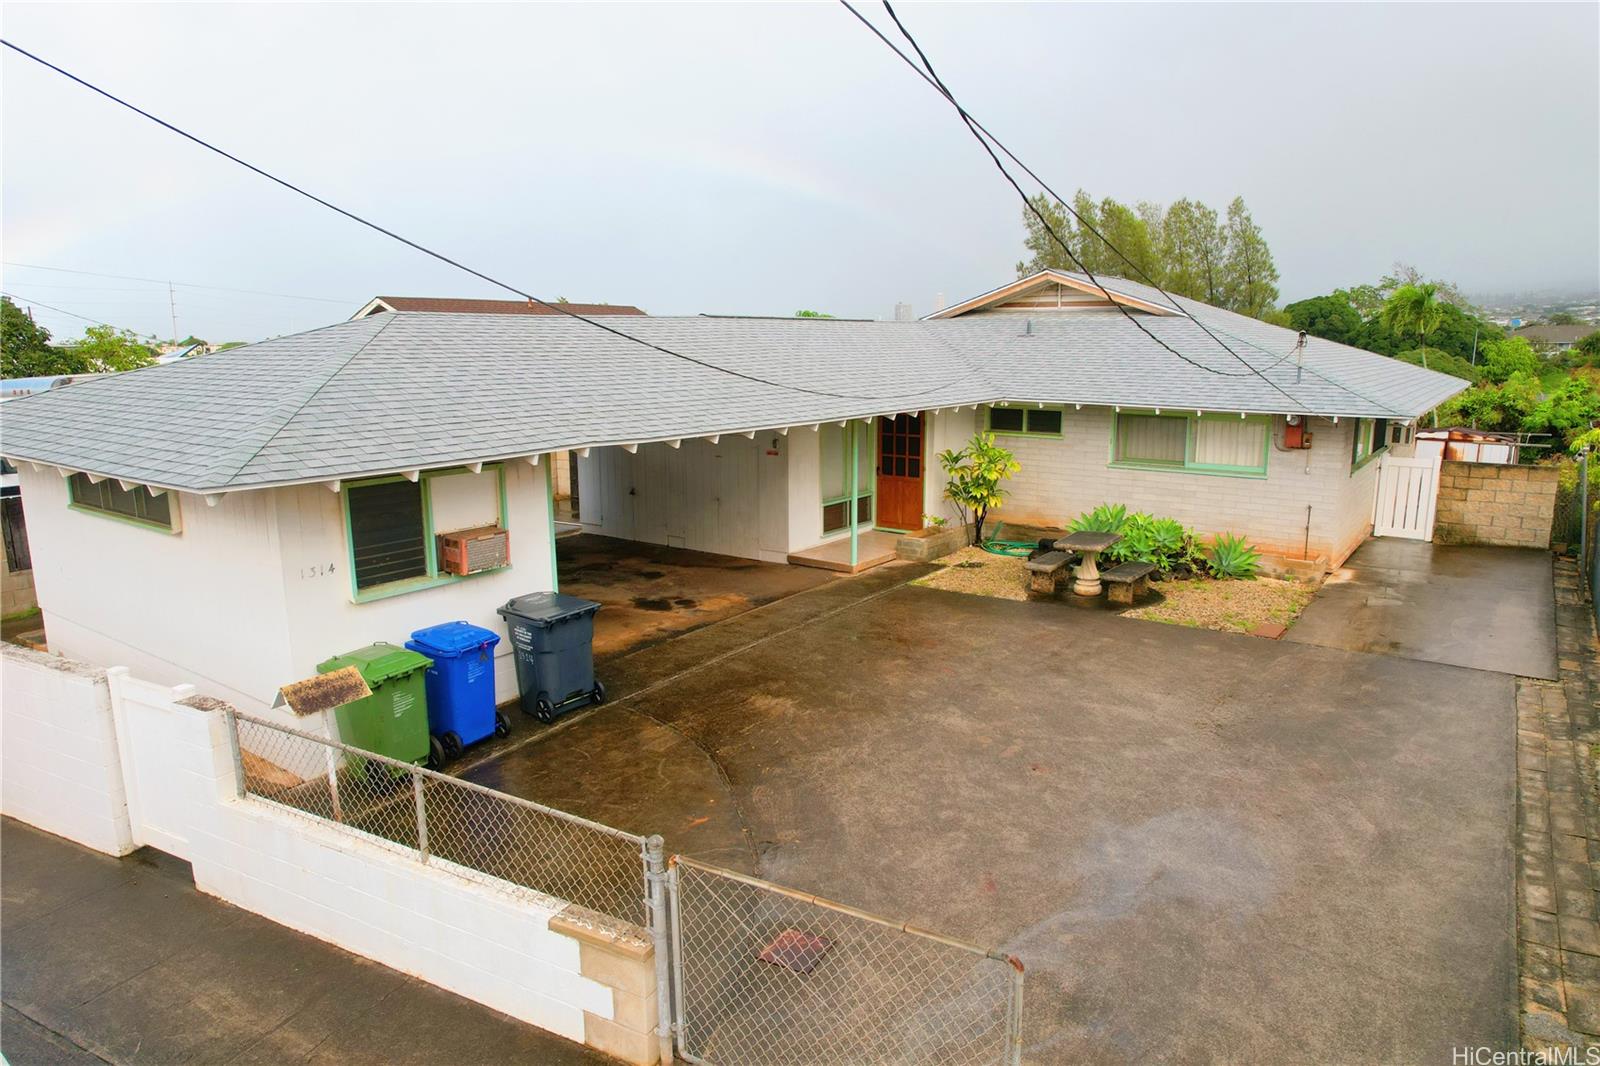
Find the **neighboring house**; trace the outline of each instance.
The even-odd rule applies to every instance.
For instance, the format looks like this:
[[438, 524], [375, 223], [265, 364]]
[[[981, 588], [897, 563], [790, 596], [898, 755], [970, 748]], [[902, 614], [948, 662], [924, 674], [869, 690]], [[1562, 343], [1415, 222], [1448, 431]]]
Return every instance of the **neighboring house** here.
[[[1231, 529], [1279, 556], [1335, 566], [1371, 531], [1378, 457], [1390, 434], [1468, 385], [1452, 377], [1263, 323], [1183, 299], [1176, 310], [1146, 286], [1105, 279], [1132, 322], [1079, 276], [1048, 271], [915, 322], [635, 316], [625, 326], [642, 344], [564, 316], [387, 311], [234, 350], [91, 381], [5, 403], [3, 452], [17, 464], [28, 502], [38, 594], [54, 650], [170, 683], [191, 680], [248, 711], [264, 712], [282, 683], [309, 675], [329, 655], [454, 618], [501, 629], [495, 609], [512, 596], [556, 587], [553, 456], [570, 451], [580, 472], [582, 526], [610, 536], [772, 561], [868, 562], [930, 515], [950, 515], [936, 455], [988, 427], [1023, 461], [1001, 517], [1059, 523], [1105, 500], [1175, 517], [1207, 534]], [[466, 577], [446, 573], [439, 534], [486, 525], [508, 531], [510, 564]], [[495, 663], [500, 699], [516, 694], [508, 640]]]
[[[511, 300], [380, 296], [370, 301], [352, 316], [352, 320], [387, 312], [420, 312], [487, 315], [561, 315], [560, 311], [530, 300]], [[573, 313], [590, 317], [606, 315], [644, 316], [645, 311], [630, 305], [561, 302], [560, 306]]]
[[1559, 351], [1565, 351], [1572, 348], [1582, 338], [1600, 330], [1600, 324], [1592, 323], [1581, 323], [1572, 325], [1533, 324], [1514, 330], [1514, 336], [1525, 338], [1536, 348]]
[[159, 365], [178, 361], [182, 359], [207, 354], [210, 349], [203, 342], [186, 345], [163, 345], [158, 348], [158, 353], [155, 360]]

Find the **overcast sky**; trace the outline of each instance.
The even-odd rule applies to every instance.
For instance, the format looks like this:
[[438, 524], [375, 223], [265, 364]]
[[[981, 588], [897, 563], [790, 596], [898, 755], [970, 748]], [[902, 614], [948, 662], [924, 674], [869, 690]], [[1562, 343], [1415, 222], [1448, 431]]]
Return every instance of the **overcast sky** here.
[[[788, 313], [807, 307], [849, 316], [889, 317], [897, 300], [929, 312], [937, 292], [953, 301], [1010, 280], [1022, 251], [1019, 203], [945, 104], [837, 5], [6, 5], [6, 38], [335, 202], [542, 296], [636, 304], [653, 313]], [[922, 5], [898, 9], [966, 106], [1056, 186], [1127, 200], [1246, 199], [1275, 252], [1285, 302], [1378, 277], [1397, 259], [1476, 291], [1600, 287], [1600, 5]], [[5, 261], [332, 299], [333, 303], [177, 288], [178, 332], [250, 340], [341, 320], [373, 294], [490, 296], [497, 290], [331, 214], [8, 52], [3, 56], [3, 236]], [[170, 334], [166, 286], [5, 266], [4, 291], [148, 333]], [[65, 337], [84, 323], [34, 305], [40, 320]]]

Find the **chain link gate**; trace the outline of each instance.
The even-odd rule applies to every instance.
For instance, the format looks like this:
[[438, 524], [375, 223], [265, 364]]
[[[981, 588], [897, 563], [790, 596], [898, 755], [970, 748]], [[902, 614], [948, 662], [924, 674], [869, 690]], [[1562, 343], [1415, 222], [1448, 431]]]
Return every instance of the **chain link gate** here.
[[942, 1066], [1020, 1064], [1023, 967], [1014, 957], [884, 919], [866, 912], [675, 855], [667, 881], [670, 902], [676, 1051], [685, 1060], [717, 1066], [766, 1066], [772, 1064], [938, 1063]]

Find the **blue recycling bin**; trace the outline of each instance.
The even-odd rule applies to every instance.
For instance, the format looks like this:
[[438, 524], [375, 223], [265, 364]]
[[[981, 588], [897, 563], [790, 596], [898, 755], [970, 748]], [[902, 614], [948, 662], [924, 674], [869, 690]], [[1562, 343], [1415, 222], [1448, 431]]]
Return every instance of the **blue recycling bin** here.
[[430, 732], [439, 739], [448, 760], [458, 756], [464, 748], [493, 734], [507, 735], [510, 723], [497, 710], [495, 700], [494, 650], [501, 638], [494, 631], [462, 621], [453, 621], [414, 631], [406, 647], [433, 660], [425, 675]]

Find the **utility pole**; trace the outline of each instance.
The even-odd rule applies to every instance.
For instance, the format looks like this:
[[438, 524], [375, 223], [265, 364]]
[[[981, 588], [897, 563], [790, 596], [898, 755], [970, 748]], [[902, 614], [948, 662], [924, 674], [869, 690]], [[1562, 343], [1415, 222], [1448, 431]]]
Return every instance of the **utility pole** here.
[[173, 284], [169, 280], [168, 284], [169, 292], [169, 308], [171, 316], [171, 325], [172, 333], [171, 340], [174, 345], [178, 344], [175, 305], [175, 297], [173, 288]]

